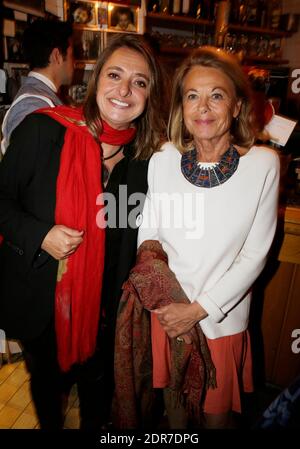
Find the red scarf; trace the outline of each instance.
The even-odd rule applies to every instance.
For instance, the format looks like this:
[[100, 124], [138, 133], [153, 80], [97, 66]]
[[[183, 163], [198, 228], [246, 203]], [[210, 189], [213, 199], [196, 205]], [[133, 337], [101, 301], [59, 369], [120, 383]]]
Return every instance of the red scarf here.
[[[46, 108], [44, 108], [34, 112], [44, 113], [50, 116], [68, 128], [71, 128], [77, 131], [80, 129], [84, 134], [89, 134], [85, 122], [82, 111], [82, 108], [71, 108], [67, 106], [57, 106], [55, 110]], [[105, 143], [113, 145], [122, 145], [126, 144], [130, 142], [134, 139], [136, 132], [136, 128], [130, 128], [123, 130], [117, 130], [113, 128], [108, 124], [106, 122], [102, 121], [103, 130], [100, 136], [99, 141]], [[0, 246], [3, 240], [3, 237], [0, 233]], [[77, 127], [81, 124], [80, 128]]]
[[[100, 208], [96, 204], [97, 196], [102, 192], [100, 148], [86, 126], [81, 109], [64, 106], [59, 106], [54, 108], [47, 108], [35, 111], [48, 115], [63, 125], [67, 128], [61, 153], [59, 172], [57, 180], [56, 195], [55, 223], [64, 225], [77, 230], [84, 230], [83, 241], [73, 255], [59, 262], [55, 299], [55, 322], [57, 341], [59, 365], [63, 371], [68, 371], [73, 364], [85, 362], [95, 351], [98, 330], [104, 260], [104, 241], [105, 231], [96, 226], [96, 216]], [[135, 136], [135, 128], [120, 131], [112, 128], [107, 124], [103, 122], [103, 133], [99, 137], [99, 141], [117, 145], [128, 143]]]

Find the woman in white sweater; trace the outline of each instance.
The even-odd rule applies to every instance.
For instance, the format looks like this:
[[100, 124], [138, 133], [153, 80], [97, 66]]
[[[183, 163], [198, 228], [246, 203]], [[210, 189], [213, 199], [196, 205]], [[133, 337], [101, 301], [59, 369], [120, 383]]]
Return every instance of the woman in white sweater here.
[[240, 67], [233, 57], [211, 46], [196, 51], [180, 67], [174, 79], [169, 126], [170, 142], [164, 145], [161, 152], [155, 154], [150, 161], [148, 178], [149, 189], [143, 213], [143, 222], [139, 231], [139, 244], [146, 240], [155, 239], [159, 240], [168, 256], [170, 266], [192, 304], [172, 304], [155, 311], [163, 327], [171, 338], [187, 333], [198, 320], [206, 336], [216, 370], [217, 389], [208, 390], [203, 405], [206, 426], [219, 428], [229, 426], [232, 411], [241, 412], [240, 390], [252, 391], [252, 374], [250, 340], [247, 328], [251, 296], [251, 287], [263, 268], [274, 236], [276, 226], [279, 171], [279, 162], [276, 153], [270, 149], [253, 145], [255, 138], [251, 105], [247, 80]]

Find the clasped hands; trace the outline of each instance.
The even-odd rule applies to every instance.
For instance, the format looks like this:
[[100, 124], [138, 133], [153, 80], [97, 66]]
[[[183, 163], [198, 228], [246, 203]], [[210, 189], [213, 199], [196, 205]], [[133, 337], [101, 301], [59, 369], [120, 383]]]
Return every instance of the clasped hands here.
[[173, 303], [157, 309], [151, 311], [156, 314], [160, 323], [167, 334], [172, 338], [181, 336], [185, 341], [186, 343], [190, 343], [191, 341], [190, 337], [185, 334], [188, 334], [195, 324], [206, 317], [207, 317], [207, 313], [198, 302], [194, 302], [189, 304], [181, 303]]
[[41, 248], [57, 260], [65, 259], [74, 253], [82, 242], [83, 241], [84, 231], [74, 230], [76, 229], [69, 228], [63, 225], [54, 225], [50, 230], [44, 239], [42, 243]]

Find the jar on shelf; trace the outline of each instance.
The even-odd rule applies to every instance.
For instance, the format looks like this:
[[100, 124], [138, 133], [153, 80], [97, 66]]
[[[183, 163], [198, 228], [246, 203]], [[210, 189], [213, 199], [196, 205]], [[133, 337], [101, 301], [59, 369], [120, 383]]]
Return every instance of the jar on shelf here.
[[192, 4], [191, 0], [182, 0], [181, 11], [182, 14], [186, 16], [191, 15], [192, 11]]
[[172, 7], [172, 11], [171, 11], [173, 15], [180, 15], [181, 13], [181, 0], [173, 0]]
[[273, 29], [277, 29], [279, 28], [281, 12], [282, 12], [282, 4], [281, 0], [270, 0], [268, 3], [268, 26]]
[[268, 58], [273, 59], [280, 58], [281, 56], [281, 51], [280, 40], [276, 39], [271, 39], [269, 43], [268, 52]]
[[248, 0], [248, 1], [246, 4], [246, 21], [248, 25], [253, 26], [257, 25], [258, 4], [258, 1], [256, 0]]
[[269, 38], [265, 36], [260, 36], [258, 43], [257, 52], [257, 56], [266, 57], [268, 56], [269, 46]]
[[170, 12], [170, 1], [168, 0], [160, 0], [160, 12], [164, 14], [169, 14]]
[[200, 19], [202, 15], [202, 2], [200, 1], [193, 1], [192, 7], [191, 9], [191, 13], [192, 17], [196, 19]]
[[225, 36], [228, 30], [229, 17], [230, 7], [230, 2], [227, 0], [223, 0], [218, 2], [218, 3], [215, 28], [215, 42], [217, 47], [223, 47], [224, 43]]
[[244, 1], [240, 1], [239, 4], [239, 11], [238, 20], [239, 24], [243, 25], [246, 24], [247, 20], [247, 3]]
[[248, 40], [248, 52], [249, 56], [257, 56], [257, 53], [258, 39], [256, 35], [251, 35]]
[[149, 1], [148, 2], [148, 8], [147, 8], [150, 13], [159, 13], [160, 11], [160, 1], [156, 0], [151, 0]]
[[268, 11], [267, 0], [258, 0], [257, 13], [257, 26], [264, 28], [267, 27], [268, 23]]

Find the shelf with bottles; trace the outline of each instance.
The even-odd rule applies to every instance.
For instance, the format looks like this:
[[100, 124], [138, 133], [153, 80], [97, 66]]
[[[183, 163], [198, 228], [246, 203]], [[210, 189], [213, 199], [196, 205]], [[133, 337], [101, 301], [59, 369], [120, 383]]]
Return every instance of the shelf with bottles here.
[[158, 44], [159, 50], [161, 54], [173, 54], [174, 56], [179, 55], [186, 55], [192, 50], [200, 47], [204, 45], [214, 45], [214, 33], [206, 30], [188, 31], [186, 30], [176, 34], [169, 30], [166, 32], [162, 29], [151, 31], [150, 35], [153, 40]]
[[198, 25], [213, 26], [214, 24], [215, 14], [217, 2], [214, 0], [160, 0], [147, 0], [147, 22], [156, 22], [162, 24], [168, 24], [172, 26], [172, 23], [180, 24], [193, 25], [197, 26]]
[[282, 38], [286, 37], [290, 37], [292, 34], [291, 32], [283, 31], [276, 29], [268, 28], [264, 28], [256, 26], [243, 25], [235, 24], [229, 24], [228, 26], [228, 30], [231, 31], [239, 31], [245, 33], [264, 34], [275, 37]]
[[243, 30], [239, 30], [235, 32], [228, 31], [225, 35], [222, 47], [229, 53], [236, 54], [241, 61], [271, 64], [271, 63], [278, 64], [287, 64], [289, 61], [282, 58], [282, 39], [277, 36], [272, 36], [262, 33], [248, 33]]
[[96, 59], [84, 60], [83, 59], [77, 60], [78, 59], [74, 60], [74, 68], [77, 69], [89, 70], [93, 70], [95, 66], [97, 60]]
[[97, 25], [89, 26], [91, 25], [73, 24], [72, 26], [74, 31], [90, 31], [97, 32], [105, 34], [106, 33], [114, 33], [131, 34], [134, 32], [130, 31], [120, 31], [119, 29], [107, 28], [99, 28], [99, 26]]
[[[228, 32], [225, 36], [223, 46], [226, 52], [237, 55], [240, 60], [247, 63], [251, 62], [271, 64], [287, 64], [289, 61], [282, 58], [281, 43], [281, 39], [262, 34], [262, 35], [238, 33], [232, 33]], [[214, 45], [214, 35], [204, 30], [203, 32], [195, 32], [188, 35], [177, 35], [170, 33], [164, 33], [160, 31], [155, 31], [150, 34], [158, 44], [162, 54], [185, 55], [191, 50], [206, 45]]]
[[82, 63], [84, 64], [88, 64], [96, 62], [96, 61], [107, 45], [108, 41], [112, 38], [113, 33], [108, 33], [103, 30], [98, 29], [82, 28], [75, 27], [73, 35], [73, 51], [74, 57], [76, 64]]
[[193, 49], [192, 47], [173, 47], [163, 46], [161, 47], [160, 48], [160, 53], [164, 55], [177, 55], [188, 56]]
[[248, 57], [246, 56], [243, 61], [245, 63], [258, 63], [268, 65], [284, 65], [289, 64], [289, 60], [285, 59], [277, 58], [271, 58], [259, 56], [252, 56]]
[[225, 0], [228, 1], [229, 6], [228, 29], [232, 31], [242, 31], [245, 33], [253, 33], [266, 34], [274, 37], [278, 37], [282, 38], [291, 36], [292, 33], [287, 26], [286, 18], [282, 13], [282, 8], [283, 0]]
[[107, 30], [99, 28], [99, 26], [97, 25], [91, 25], [81, 24], [73, 23], [72, 26], [73, 29], [76, 30], [82, 31], [83, 30], [99, 31], [104, 32], [102, 31], [107, 31]]
[[[271, 58], [259, 56], [248, 56], [250, 57], [245, 56], [243, 59], [243, 64], [263, 64], [267, 66], [272, 65], [285, 65], [289, 63], [289, 60], [285, 59], [277, 58]], [[193, 49], [192, 47], [180, 47], [164, 46], [160, 46], [160, 53], [164, 55], [169, 55], [188, 56]]]
[[269, 58], [265, 56], [245, 56], [243, 60], [244, 63], [248, 63], [251, 62], [268, 64], [277, 65], [284, 65], [289, 64], [289, 60], [288, 59], [274, 58]]
[[172, 55], [176, 58], [176, 55], [186, 55], [191, 49], [196, 48], [202, 45], [214, 45], [214, 17], [215, 7], [217, 3], [215, 0], [203, 0], [199, 1], [183, 0], [175, 1], [162, 0], [160, 1], [148, 1], [147, 7], [146, 26], [147, 32], [158, 45], [160, 53]]
[[199, 18], [198, 19], [190, 16], [174, 15], [159, 13], [148, 12], [147, 15], [147, 22], [153, 21], [161, 23], [166, 22], [174, 22], [199, 26], [203, 25], [208, 26], [214, 26], [214, 22], [210, 20]]

